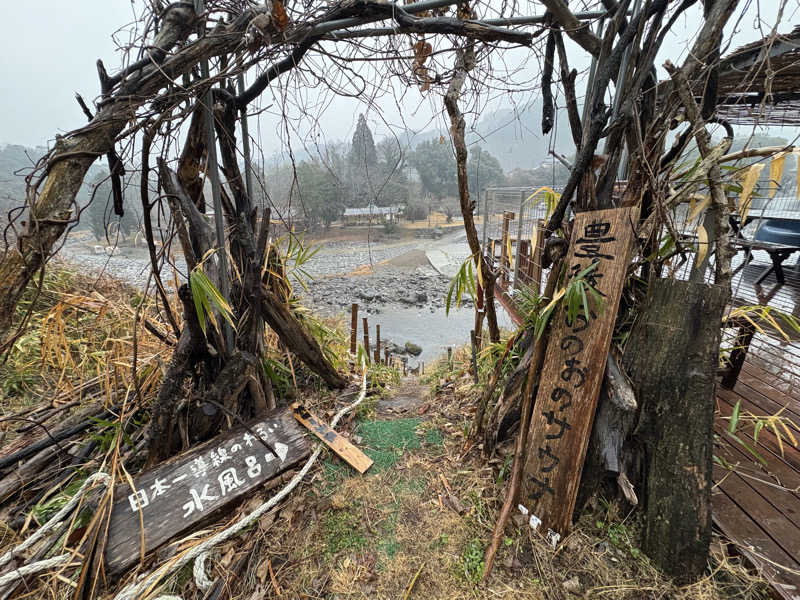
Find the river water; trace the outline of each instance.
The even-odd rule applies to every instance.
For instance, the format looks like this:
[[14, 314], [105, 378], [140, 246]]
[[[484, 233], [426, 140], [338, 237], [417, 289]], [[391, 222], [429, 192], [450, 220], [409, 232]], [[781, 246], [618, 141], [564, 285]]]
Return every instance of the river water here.
[[[422, 355], [408, 358], [413, 368], [419, 360], [429, 364], [451, 347], [469, 343], [469, 333], [474, 325], [474, 310], [471, 303], [451, 311], [449, 316], [445, 314], [444, 299], [450, 279], [469, 255], [464, 233], [459, 231], [437, 240], [419, 239], [388, 243], [359, 241], [323, 243], [319, 251], [303, 268], [313, 279], [303, 300], [324, 314], [343, 314], [348, 325], [350, 303], [360, 303], [360, 316], [369, 316], [370, 339], [374, 341], [375, 325], [380, 323], [382, 338], [402, 346], [409, 341], [422, 347]], [[93, 240], [85, 236], [71, 236], [59, 257], [89, 272], [104, 273], [140, 288], [144, 286], [150, 268], [146, 248], [120, 247], [110, 257], [98, 251]], [[514, 328], [510, 319], [498, 304], [498, 316], [501, 327]], [[185, 277], [185, 265], [179, 255], [176, 260], [182, 281]], [[367, 266], [367, 275], [352, 274]], [[359, 342], [363, 334], [359, 318]]]
[[[470, 332], [474, 326], [475, 313], [473, 307], [463, 307], [453, 310], [447, 315], [444, 308], [419, 310], [415, 308], [389, 308], [369, 317], [371, 339], [374, 343], [374, 324], [381, 324], [381, 337], [402, 346], [409, 340], [422, 348], [422, 354], [417, 357], [409, 356], [409, 366], [415, 367], [418, 361], [424, 361], [426, 365], [447, 352], [447, 348], [460, 346], [470, 342]], [[515, 327], [505, 311], [498, 305], [498, 319], [500, 327], [510, 329]], [[363, 334], [359, 322], [359, 341]]]

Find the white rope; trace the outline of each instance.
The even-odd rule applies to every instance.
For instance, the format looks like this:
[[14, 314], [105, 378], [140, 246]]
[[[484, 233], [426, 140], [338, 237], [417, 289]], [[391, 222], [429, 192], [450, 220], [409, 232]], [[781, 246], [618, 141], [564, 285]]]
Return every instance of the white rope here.
[[196, 558], [194, 563], [193, 572], [195, 583], [198, 589], [204, 592], [211, 588], [213, 582], [207, 575], [205, 569], [205, 562], [209, 555], [209, 552], [204, 552]]
[[0, 559], [0, 567], [4, 566], [16, 556], [36, 543], [59, 524], [71, 512], [81, 499], [86, 489], [97, 481], [101, 481], [104, 485], [108, 485], [110, 479], [109, 475], [103, 472], [98, 472], [88, 476], [76, 494], [48, 521], [32, 535], [24, 541], [4, 554]]
[[[247, 527], [280, 502], [296, 487], [309, 471], [322, 451], [323, 447], [320, 443], [299, 472], [291, 479], [289, 483], [274, 496], [233, 525], [198, 544], [176, 559], [164, 565], [139, 582], [127, 586], [115, 596], [113, 600], [141, 600], [145, 593], [171, 572], [178, 570], [190, 562], [207, 553], [213, 548], [229, 539]], [[343, 408], [335, 415], [330, 424], [331, 428], [335, 427], [343, 416], [355, 409], [363, 400], [366, 394], [366, 369], [362, 376], [362, 384], [359, 396], [353, 403]], [[202, 570], [204, 557], [200, 562]]]
[[34, 573], [48, 570], [54, 567], [62, 565], [68, 562], [73, 555], [70, 553], [66, 553], [47, 559], [21, 566], [7, 573], [0, 578], [0, 590], [10, 583]]

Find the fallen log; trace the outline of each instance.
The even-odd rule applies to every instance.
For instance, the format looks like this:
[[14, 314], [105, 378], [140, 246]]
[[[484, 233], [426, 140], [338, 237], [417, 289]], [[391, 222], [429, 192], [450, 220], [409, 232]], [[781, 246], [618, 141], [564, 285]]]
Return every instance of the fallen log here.
[[285, 303], [280, 300], [273, 292], [262, 286], [261, 297], [261, 313], [265, 321], [278, 336], [283, 344], [301, 359], [307, 366], [324, 380], [330, 387], [339, 389], [347, 386], [347, 380], [337, 372], [323, 353], [319, 343], [310, 334]]
[[97, 421], [92, 419], [102, 419], [116, 411], [119, 407], [112, 407], [106, 408], [98, 403], [72, 419], [73, 424], [52, 432], [47, 432], [43, 438], [5, 456], [0, 459], [0, 470], [4, 469], [39, 452], [39, 451], [59, 443], [76, 435], [95, 425]]

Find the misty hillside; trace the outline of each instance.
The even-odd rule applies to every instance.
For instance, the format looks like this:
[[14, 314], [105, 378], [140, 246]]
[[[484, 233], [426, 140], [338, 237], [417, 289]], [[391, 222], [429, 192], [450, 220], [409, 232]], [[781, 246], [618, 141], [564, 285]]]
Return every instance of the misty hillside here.
[[517, 168], [530, 169], [537, 167], [548, 158], [551, 136], [555, 150], [568, 155], [573, 154], [574, 150], [565, 111], [557, 111], [557, 125], [550, 134], [543, 136], [541, 132], [541, 107], [538, 101], [522, 112], [517, 112], [507, 109], [490, 113], [479, 122], [475, 131], [468, 138], [468, 142], [479, 142], [482, 147], [498, 159], [505, 172], [509, 172]]
[[[541, 105], [538, 101], [520, 111], [505, 109], [492, 112], [480, 119], [473, 129], [466, 131], [466, 142], [471, 145], [476, 144], [498, 159], [504, 171], [508, 173], [516, 169], [535, 169], [547, 159], [552, 135], [553, 147], [562, 154], [571, 155], [574, 151], [565, 110], [557, 110], [557, 125], [552, 133], [545, 136], [541, 132]], [[419, 133], [406, 132], [397, 134], [399, 139], [403, 140], [406, 146], [413, 149], [419, 143], [449, 135], [445, 130], [429, 130]]]
[[30, 172], [35, 163], [46, 151], [44, 147], [28, 148], [23, 146], [9, 144], [0, 147], [0, 213], [4, 217], [10, 208], [23, 204], [25, 197], [25, 175]]
[[[0, 222], [5, 222], [10, 209], [24, 205], [26, 188], [25, 178], [32, 170], [36, 163], [47, 151], [46, 147], [39, 146], [34, 148], [13, 144], [0, 145]], [[89, 199], [87, 187], [84, 183], [78, 195], [78, 201], [82, 206]], [[100, 168], [96, 162], [90, 169], [86, 179], [88, 181]]]

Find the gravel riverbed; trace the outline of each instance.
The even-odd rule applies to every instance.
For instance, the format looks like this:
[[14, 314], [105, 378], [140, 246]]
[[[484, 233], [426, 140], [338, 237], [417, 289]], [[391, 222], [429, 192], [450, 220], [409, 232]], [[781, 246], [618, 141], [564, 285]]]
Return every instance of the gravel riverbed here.
[[[361, 316], [370, 316], [370, 325], [381, 324], [383, 339], [394, 341], [396, 353], [407, 341], [422, 346], [423, 351], [418, 359], [429, 361], [450, 345], [463, 342], [464, 326], [468, 337], [471, 310], [465, 310], [469, 303], [452, 312], [449, 320], [445, 315], [444, 306], [449, 280], [437, 272], [429, 263], [424, 250], [438, 243], [429, 240], [387, 242], [343, 241], [323, 242], [319, 251], [302, 267], [311, 278], [307, 283], [307, 291], [297, 284], [295, 288], [306, 304], [322, 314], [333, 316], [348, 314], [352, 303], [359, 303]], [[70, 239], [59, 254], [60, 258], [86, 272], [104, 273], [140, 288], [145, 285], [149, 271], [149, 257], [145, 247], [118, 247], [110, 255], [89, 236], [80, 233]], [[186, 272], [185, 263], [179, 255], [175, 264], [184, 280]], [[451, 252], [461, 240], [439, 242]]]

